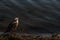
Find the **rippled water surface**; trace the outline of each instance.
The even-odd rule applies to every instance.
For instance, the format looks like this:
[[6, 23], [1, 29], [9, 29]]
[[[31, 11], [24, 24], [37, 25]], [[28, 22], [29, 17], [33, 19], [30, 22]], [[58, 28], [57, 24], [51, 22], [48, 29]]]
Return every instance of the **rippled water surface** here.
[[9, 26], [8, 25], [14, 17], [19, 17], [22, 24], [21, 23], [19, 26], [18, 30], [21, 31], [21, 29], [22, 25], [26, 24], [25, 25], [26, 29], [27, 32], [36, 33], [48, 33], [59, 32], [60, 34], [60, 1], [58, 0], [0, 0], [0, 30], [5, 31], [3, 30], [7, 30], [5, 29]]

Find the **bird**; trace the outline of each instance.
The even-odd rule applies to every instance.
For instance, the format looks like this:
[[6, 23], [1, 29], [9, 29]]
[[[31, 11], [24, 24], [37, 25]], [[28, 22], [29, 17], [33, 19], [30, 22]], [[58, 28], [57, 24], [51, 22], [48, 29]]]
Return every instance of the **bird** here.
[[3, 33], [10, 32], [16, 32], [17, 30], [17, 28], [19, 24], [19, 18], [17, 17], [15, 17], [8, 26], [6, 31]]

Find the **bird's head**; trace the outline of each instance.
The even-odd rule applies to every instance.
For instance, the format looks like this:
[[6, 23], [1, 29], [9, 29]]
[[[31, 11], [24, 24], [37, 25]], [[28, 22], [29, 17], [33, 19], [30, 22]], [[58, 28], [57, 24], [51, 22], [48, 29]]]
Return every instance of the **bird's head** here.
[[13, 19], [15, 20], [16, 21], [20, 18], [17, 17]]

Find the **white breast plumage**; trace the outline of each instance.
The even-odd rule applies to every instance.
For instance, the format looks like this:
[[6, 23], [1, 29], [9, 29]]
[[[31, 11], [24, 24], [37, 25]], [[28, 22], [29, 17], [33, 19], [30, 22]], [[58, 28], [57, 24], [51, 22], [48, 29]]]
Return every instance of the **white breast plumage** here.
[[12, 32], [10, 31], [15, 32], [16, 31], [19, 23], [19, 18], [15, 17], [17, 18], [14, 18], [10, 24], [9, 24], [7, 29], [6, 32]]
[[17, 18], [13, 19], [17, 21], [13, 22], [17, 24], [15, 25], [18, 26], [19, 22], [19, 18], [15, 17]]

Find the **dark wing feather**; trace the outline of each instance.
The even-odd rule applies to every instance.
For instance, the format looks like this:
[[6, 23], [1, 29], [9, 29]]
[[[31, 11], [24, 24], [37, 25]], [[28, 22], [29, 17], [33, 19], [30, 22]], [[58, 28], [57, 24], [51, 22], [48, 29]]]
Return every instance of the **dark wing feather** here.
[[7, 30], [5, 31], [8, 32], [16, 30], [16, 23], [10, 23], [8, 26]]

